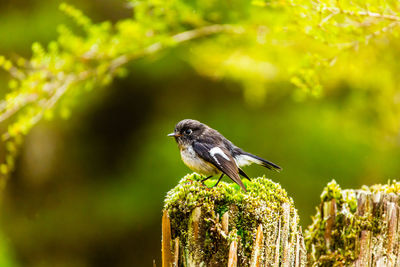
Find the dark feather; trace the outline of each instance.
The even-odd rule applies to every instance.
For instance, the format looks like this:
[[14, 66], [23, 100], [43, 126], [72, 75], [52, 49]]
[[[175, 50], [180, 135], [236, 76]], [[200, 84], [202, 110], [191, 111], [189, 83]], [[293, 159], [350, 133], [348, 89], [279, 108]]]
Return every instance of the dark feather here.
[[247, 155], [255, 159], [260, 161], [260, 165], [261, 165], [269, 169], [278, 171], [278, 172], [283, 169], [279, 166], [269, 161], [257, 156], [247, 152], [243, 152], [243, 154]]
[[226, 148], [221, 146], [220, 148], [223, 152], [229, 159], [229, 161], [221, 155], [217, 153], [212, 157], [210, 153], [209, 153], [211, 149], [216, 146], [211, 144], [202, 142], [203, 143], [195, 142], [194, 141], [193, 146], [194, 151], [204, 160], [211, 163], [221, 171], [229, 177], [242, 188], [245, 192], [247, 191], [243, 183], [240, 178], [238, 168], [235, 161], [229, 152]]
[[249, 177], [247, 175], [243, 170], [239, 168], [238, 171], [239, 169], [239, 174], [246, 178], [250, 181], [251, 181]]

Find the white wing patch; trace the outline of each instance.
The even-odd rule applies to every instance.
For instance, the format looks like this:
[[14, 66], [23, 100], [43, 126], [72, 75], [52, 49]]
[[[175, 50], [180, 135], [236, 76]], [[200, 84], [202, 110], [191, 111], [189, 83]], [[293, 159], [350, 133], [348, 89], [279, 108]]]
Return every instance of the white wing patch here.
[[229, 157], [223, 152], [221, 148], [217, 147], [211, 148], [209, 152], [210, 154], [216, 161], [220, 166], [220, 164], [216, 156], [214, 155], [218, 154], [220, 155], [227, 160], [230, 161]]
[[247, 155], [239, 155], [235, 157], [236, 164], [240, 167], [251, 165], [253, 163], [257, 163], [260, 161], [256, 159]]

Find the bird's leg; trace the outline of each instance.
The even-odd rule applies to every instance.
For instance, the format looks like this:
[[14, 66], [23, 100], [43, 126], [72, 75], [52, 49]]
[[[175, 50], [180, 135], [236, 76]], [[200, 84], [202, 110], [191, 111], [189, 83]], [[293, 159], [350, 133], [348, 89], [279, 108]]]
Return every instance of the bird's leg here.
[[213, 187], [217, 186], [218, 184], [221, 180], [224, 175], [223, 173], [222, 173], [217, 182]]
[[214, 176], [211, 175], [201, 180], [202, 183], [204, 183], [204, 182]]

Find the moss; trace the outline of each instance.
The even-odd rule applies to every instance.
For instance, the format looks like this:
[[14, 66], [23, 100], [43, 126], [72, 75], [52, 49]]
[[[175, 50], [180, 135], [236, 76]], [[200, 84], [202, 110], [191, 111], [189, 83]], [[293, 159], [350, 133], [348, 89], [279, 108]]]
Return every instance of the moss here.
[[399, 194], [400, 192], [400, 182], [398, 182], [395, 180], [389, 180], [387, 184], [381, 185], [383, 184], [377, 184], [369, 187], [365, 186], [362, 187], [362, 190], [373, 193], [379, 193], [377, 192], [389, 194], [392, 193]]
[[[264, 177], [254, 178], [250, 181], [243, 181], [248, 191], [246, 192], [240, 189], [238, 185], [231, 183], [220, 182], [219, 186], [213, 187], [217, 180], [212, 180], [206, 181], [205, 185], [201, 183], [201, 177], [196, 174], [189, 174], [182, 179], [177, 186], [168, 192], [165, 201], [164, 208], [168, 210], [171, 221], [171, 225], [173, 238], [178, 236], [186, 246], [188, 224], [191, 211], [196, 207], [200, 206], [203, 213], [204, 221], [209, 222], [216, 222], [229, 210], [235, 215], [230, 217], [228, 239], [239, 238], [239, 259], [244, 266], [248, 264], [256, 231], [258, 225], [262, 223], [265, 234], [269, 231], [274, 231], [273, 227], [276, 223], [282, 213], [282, 203], [290, 203], [291, 218], [296, 213], [292, 199], [288, 197], [286, 191], [278, 184]], [[203, 252], [206, 261], [213, 255], [222, 249], [216, 248], [214, 244], [219, 244], [220, 235], [216, 234], [213, 228], [214, 223], [208, 223], [205, 225], [207, 234]], [[298, 216], [296, 215], [296, 221], [295, 226], [291, 227], [291, 231], [298, 232]]]
[[[357, 211], [358, 205], [356, 195], [362, 193], [368, 194], [383, 193], [400, 193], [400, 184], [395, 181], [384, 185], [363, 186], [361, 190], [342, 190], [334, 179], [326, 186], [321, 195], [321, 204], [316, 210], [316, 215], [312, 218], [313, 222], [305, 232], [305, 238], [306, 246], [309, 256], [309, 262], [315, 266], [346, 266], [351, 265], [357, 257], [358, 252], [356, 248], [356, 243], [362, 231], [367, 230], [371, 231], [373, 235], [380, 233], [383, 227], [386, 227], [384, 221], [376, 218], [372, 213], [372, 209], [361, 215]], [[331, 233], [331, 238], [330, 247], [328, 247], [326, 239], [326, 231], [328, 216], [324, 216], [324, 204], [333, 200], [336, 204], [336, 215]]]

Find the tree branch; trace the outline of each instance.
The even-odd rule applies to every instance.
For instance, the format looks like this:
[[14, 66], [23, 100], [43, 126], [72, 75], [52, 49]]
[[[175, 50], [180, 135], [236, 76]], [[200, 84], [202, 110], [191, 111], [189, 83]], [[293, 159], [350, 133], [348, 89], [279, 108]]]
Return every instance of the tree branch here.
[[335, 7], [323, 7], [321, 11], [323, 12], [326, 11], [332, 12], [336, 14], [344, 14], [352, 16], [363, 16], [377, 18], [395, 21], [400, 22], [400, 17], [395, 15], [386, 14], [382, 14], [373, 12], [365, 11], [353, 11], [345, 10]]
[[[223, 25], [219, 24], [215, 24], [179, 33], [171, 37], [172, 41], [177, 44], [203, 37], [223, 32], [230, 32], [239, 34], [244, 32], [243, 27], [235, 26], [227, 24]], [[158, 52], [163, 49], [169, 47], [161, 42], [157, 42], [147, 47], [140, 52], [136, 52], [131, 54], [123, 55], [115, 59], [111, 62], [110, 67], [111, 72], [113, 72], [119, 67], [135, 59], [143, 57]]]

